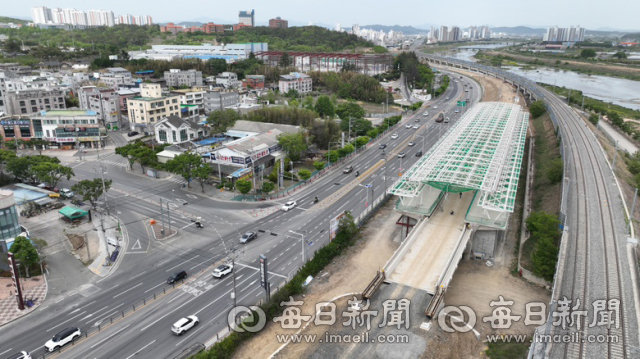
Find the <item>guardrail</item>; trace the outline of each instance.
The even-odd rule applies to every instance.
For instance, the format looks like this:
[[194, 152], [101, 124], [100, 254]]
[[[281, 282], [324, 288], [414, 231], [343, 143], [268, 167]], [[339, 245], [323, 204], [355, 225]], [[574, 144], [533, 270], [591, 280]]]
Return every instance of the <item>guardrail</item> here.
[[[81, 336], [64, 346], [58, 348], [52, 352], [46, 352], [37, 358], [45, 359], [48, 358], [54, 358], [72, 348], [77, 344], [82, 342], [108, 328], [115, 323], [154, 302], [176, 289], [181, 287], [190, 281], [185, 278], [179, 283], [167, 284], [161, 289], [139, 300], [128, 307], [108, 317], [104, 317], [99, 321], [95, 323], [92, 327], [85, 331], [81, 332]], [[211, 270], [220, 263], [216, 263], [192, 275], [192, 278], [196, 278], [203, 273]]]

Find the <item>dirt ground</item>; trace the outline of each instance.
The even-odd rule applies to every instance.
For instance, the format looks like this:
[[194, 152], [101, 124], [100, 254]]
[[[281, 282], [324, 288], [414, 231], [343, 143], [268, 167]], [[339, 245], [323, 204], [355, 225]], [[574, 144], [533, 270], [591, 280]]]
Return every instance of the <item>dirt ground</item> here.
[[[327, 301], [344, 294], [358, 292], [362, 292], [368, 284], [375, 276], [377, 271], [384, 266], [400, 244], [392, 241], [401, 228], [395, 224], [400, 215], [394, 211], [394, 201], [388, 201], [368, 223], [361, 234], [362, 237], [355, 246], [351, 247], [348, 252], [339, 257], [313, 280], [306, 295], [295, 299], [304, 301], [304, 305], [300, 307], [303, 315], [315, 315], [315, 304], [320, 302]], [[297, 329], [282, 329], [278, 323], [268, 323], [261, 333], [244, 344], [235, 354], [234, 358], [265, 358], [270, 356], [280, 345], [276, 339], [276, 334], [295, 334]], [[304, 345], [295, 345], [299, 350]]]
[[[89, 222], [83, 221], [83, 223], [77, 226], [65, 229], [64, 233], [70, 244], [72, 249], [71, 252], [76, 258], [86, 265], [90, 264], [99, 254], [99, 237], [96, 231], [93, 230], [93, 224]], [[85, 240], [85, 235], [86, 237], [86, 243]]]
[[524, 99], [520, 94], [515, 92], [514, 87], [507, 83], [493, 77], [487, 76], [473, 72], [463, 71], [457, 68], [456, 71], [473, 78], [482, 86], [484, 92], [482, 100], [484, 102], [501, 102], [514, 103], [514, 100], [517, 96], [519, 104], [525, 104]]

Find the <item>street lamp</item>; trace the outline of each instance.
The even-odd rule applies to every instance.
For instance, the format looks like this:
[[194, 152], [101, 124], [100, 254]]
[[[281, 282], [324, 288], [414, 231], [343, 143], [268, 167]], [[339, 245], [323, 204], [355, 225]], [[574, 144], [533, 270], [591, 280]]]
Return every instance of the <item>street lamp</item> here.
[[[373, 193], [373, 181], [372, 183], [366, 185], [358, 184], [358, 186], [368, 189], [369, 188], [371, 188]], [[365, 192], [366, 196], [365, 209], [367, 206], [368, 198], [368, 194], [366, 189]], [[372, 202], [373, 200], [373, 194], [372, 195]]]
[[305, 229], [305, 234], [298, 233], [294, 231], [290, 230], [288, 231], [292, 233], [301, 236], [302, 256], [303, 264], [306, 263], [305, 247], [305, 243], [304, 238], [306, 234], [307, 231]]
[[423, 138], [422, 139], [422, 152], [424, 156], [425, 147], [425, 143], [426, 141], [425, 136], [421, 135], [419, 135], [415, 137]]

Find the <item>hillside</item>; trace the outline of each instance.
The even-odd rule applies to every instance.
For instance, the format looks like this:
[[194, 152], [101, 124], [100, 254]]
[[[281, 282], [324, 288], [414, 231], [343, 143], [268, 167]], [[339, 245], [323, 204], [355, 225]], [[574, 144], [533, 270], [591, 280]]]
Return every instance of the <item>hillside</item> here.
[[620, 38], [623, 40], [640, 40], [640, 33], [631, 33], [630, 34], [626, 34]]
[[317, 26], [304, 26], [306, 27], [277, 28], [261, 27], [245, 28], [235, 32], [227, 34], [187, 33], [168, 38], [163, 43], [172, 44], [199, 44], [203, 42], [209, 42], [214, 40], [219, 43], [268, 42], [270, 50], [299, 51], [322, 52], [352, 51], [356, 47], [372, 47], [373, 43], [361, 39], [354, 35], [333, 31]]
[[28, 21], [20, 19], [8, 17], [0, 16], [0, 23], [7, 23], [22, 24], [24, 25], [28, 23]]

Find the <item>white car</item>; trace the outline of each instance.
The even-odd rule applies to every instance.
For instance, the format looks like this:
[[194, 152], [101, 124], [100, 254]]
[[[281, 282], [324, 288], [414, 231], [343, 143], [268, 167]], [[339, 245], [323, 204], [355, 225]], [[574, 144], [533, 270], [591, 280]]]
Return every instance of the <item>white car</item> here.
[[181, 335], [198, 324], [199, 323], [199, 319], [195, 316], [189, 316], [185, 318], [183, 318], [174, 323], [171, 329], [173, 333], [177, 335]]
[[423, 115], [426, 116], [430, 115], [429, 114], [426, 110]]
[[233, 265], [231, 264], [223, 264], [214, 269], [213, 273], [212, 271], [212, 276], [216, 278], [221, 278], [233, 272]]
[[78, 338], [81, 336], [81, 332], [79, 328], [73, 327], [63, 329], [63, 330], [59, 332], [50, 340], [45, 344], [45, 348], [50, 352], [52, 352], [67, 344], [71, 342], [76, 338]]
[[282, 210], [286, 212], [292, 209], [297, 205], [295, 201], [290, 201], [286, 203], [281, 207], [281, 211]]
[[407, 124], [405, 127], [408, 129], [412, 127], [411, 124]]
[[65, 198], [70, 198], [74, 196], [74, 192], [69, 189], [65, 188], [64, 188], [60, 190], [60, 194]]
[[436, 109], [439, 107], [437, 106], [432, 107], [435, 109]]
[[409, 142], [408, 145], [409, 146], [411, 147], [415, 145], [415, 142]]
[[23, 351], [20, 352], [9, 357], [7, 358], [9, 359], [32, 359], [29, 352]]
[[391, 139], [397, 139], [398, 137], [398, 135], [394, 133], [391, 137]]
[[414, 125], [413, 128], [413, 129], [417, 129], [420, 127], [418, 125]]
[[398, 154], [398, 158], [404, 158], [406, 156], [405, 152], [402, 152]]

